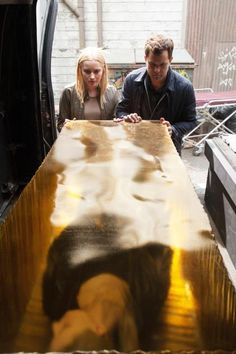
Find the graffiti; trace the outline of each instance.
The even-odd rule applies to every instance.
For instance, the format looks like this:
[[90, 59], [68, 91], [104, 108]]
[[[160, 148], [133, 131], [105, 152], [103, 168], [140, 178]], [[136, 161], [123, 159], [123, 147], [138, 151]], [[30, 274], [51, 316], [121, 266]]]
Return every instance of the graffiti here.
[[220, 86], [228, 87], [232, 87], [233, 83], [233, 81], [232, 77], [236, 68], [236, 46], [229, 50], [227, 47], [224, 51], [220, 52], [218, 56], [218, 65], [217, 69], [220, 73]]
[[188, 72], [188, 70], [182, 69], [176, 69], [176, 70], [180, 75], [184, 77], [190, 81], [192, 81], [192, 77], [191, 72]]
[[[126, 68], [125, 69], [125, 64], [122, 68], [116, 69], [111, 68], [113, 67], [109, 67], [109, 82], [115, 86], [118, 90], [121, 90], [126, 76], [127, 76], [128, 73], [134, 69], [136, 69], [139, 67], [144, 66], [142, 65], [138, 66], [137, 63], [134, 67], [130, 66]], [[193, 74], [193, 70], [191, 69], [186, 68], [182, 69], [177, 68], [176, 69], [174, 65], [171, 67], [176, 71], [182, 76], [186, 78], [192, 82]]]
[[232, 78], [226, 78], [228, 79], [221, 80], [220, 83], [221, 86], [230, 87], [232, 87], [233, 83], [233, 82]]
[[109, 82], [115, 86], [118, 90], [121, 90], [124, 82], [125, 78], [129, 72], [133, 70], [135, 68], [125, 68], [123, 67], [119, 69], [115, 69], [109, 68]]
[[223, 63], [219, 63], [218, 70], [222, 70], [222, 74], [224, 75], [228, 75], [230, 72], [235, 70], [236, 66], [235, 64], [226, 62], [227, 63], [221, 64]]

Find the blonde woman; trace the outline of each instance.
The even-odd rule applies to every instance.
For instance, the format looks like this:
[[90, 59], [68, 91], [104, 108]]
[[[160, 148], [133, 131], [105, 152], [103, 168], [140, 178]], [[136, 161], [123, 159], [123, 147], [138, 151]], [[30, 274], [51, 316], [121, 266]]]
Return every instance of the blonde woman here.
[[94, 48], [86, 48], [81, 51], [78, 61], [76, 76], [76, 83], [65, 88], [62, 93], [59, 105], [58, 130], [60, 131], [66, 120], [78, 119], [93, 120], [102, 120], [113, 119], [115, 114], [115, 110], [119, 100], [119, 94], [115, 87], [108, 84], [108, 69], [103, 50], [99, 48]]

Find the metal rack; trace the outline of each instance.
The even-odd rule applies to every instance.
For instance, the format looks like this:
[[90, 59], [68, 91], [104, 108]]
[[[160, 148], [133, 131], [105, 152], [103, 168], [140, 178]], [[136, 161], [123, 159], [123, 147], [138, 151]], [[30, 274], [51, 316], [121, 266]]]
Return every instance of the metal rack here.
[[[196, 156], [200, 155], [203, 151], [206, 139], [224, 134], [236, 134], [232, 130], [225, 125], [236, 113], [236, 91], [219, 92], [215, 93], [210, 89], [198, 89], [200, 90], [195, 90], [196, 94], [197, 112], [197, 118], [198, 122], [197, 126], [186, 135], [184, 136], [183, 141], [183, 147], [193, 147], [193, 155]], [[219, 120], [215, 118], [215, 115], [218, 111], [220, 107], [235, 107], [231, 113], [225, 116], [223, 120]], [[204, 133], [204, 125], [208, 124], [208, 131]]]

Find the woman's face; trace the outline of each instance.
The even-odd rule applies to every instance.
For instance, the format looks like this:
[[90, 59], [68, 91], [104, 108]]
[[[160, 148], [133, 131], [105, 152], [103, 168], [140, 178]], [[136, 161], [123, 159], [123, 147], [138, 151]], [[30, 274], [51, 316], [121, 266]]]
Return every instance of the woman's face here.
[[81, 69], [84, 82], [85, 86], [88, 91], [97, 88], [102, 78], [104, 67], [101, 63], [95, 60], [86, 60], [88, 61], [84, 61], [81, 65]]

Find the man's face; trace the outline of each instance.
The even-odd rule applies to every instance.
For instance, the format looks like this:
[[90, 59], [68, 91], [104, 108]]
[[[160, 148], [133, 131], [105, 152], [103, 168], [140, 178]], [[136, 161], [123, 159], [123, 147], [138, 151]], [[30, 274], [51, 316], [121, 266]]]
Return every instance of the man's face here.
[[165, 82], [169, 68], [172, 59], [173, 58], [169, 59], [167, 50], [165, 50], [159, 55], [154, 55], [153, 53], [149, 53], [149, 55], [145, 56], [145, 60], [147, 69], [147, 71], [151, 80], [151, 82], [154, 88], [159, 88], [163, 86]]

